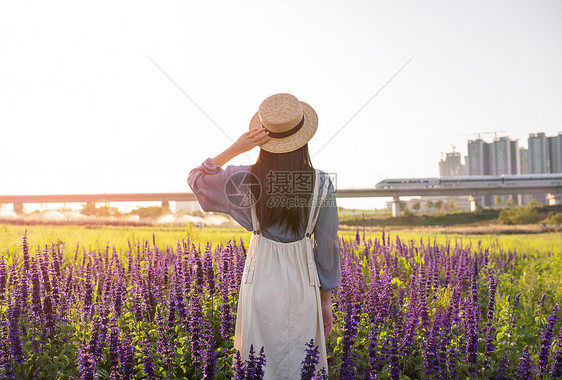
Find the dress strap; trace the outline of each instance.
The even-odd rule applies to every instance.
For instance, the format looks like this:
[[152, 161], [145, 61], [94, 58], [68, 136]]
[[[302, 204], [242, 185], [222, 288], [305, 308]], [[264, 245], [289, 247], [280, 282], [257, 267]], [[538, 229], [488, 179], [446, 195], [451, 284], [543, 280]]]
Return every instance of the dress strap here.
[[256, 203], [254, 202], [251, 207], [252, 227], [252, 231], [256, 234], [260, 234], [260, 228], [259, 221], [257, 217], [255, 206], [256, 206]]
[[319, 184], [319, 173], [318, 169], [315, 169], [315, 181], [314, 188], [307, 227], [306, 232], [306, 237], [310, 237], [314, 229], [322, 204], [323, 203], [327, 193], [329, 183], [328, 178], [325, 178], [320, 197]]

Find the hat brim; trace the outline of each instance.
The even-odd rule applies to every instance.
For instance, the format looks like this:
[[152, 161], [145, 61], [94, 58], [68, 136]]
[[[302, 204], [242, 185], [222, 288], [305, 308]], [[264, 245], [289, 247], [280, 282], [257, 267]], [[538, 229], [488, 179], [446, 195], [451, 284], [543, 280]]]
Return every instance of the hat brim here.
[[[271, 137], [270, 140], [260, 146], [261, 149], [273, 153], [284, 153], [293, 151], [298, 149], [305, 145], [314, 135], [318, 127], [318, 116], [312, 107], [306, 103], [301, 101], [304, 114], [304, 124], [295, 134], [282, 138], [277, 138]], [[259, 114], [257, 112], [251, 120], [249, 128], [251, 130], [263, 127], [259, 118]]]

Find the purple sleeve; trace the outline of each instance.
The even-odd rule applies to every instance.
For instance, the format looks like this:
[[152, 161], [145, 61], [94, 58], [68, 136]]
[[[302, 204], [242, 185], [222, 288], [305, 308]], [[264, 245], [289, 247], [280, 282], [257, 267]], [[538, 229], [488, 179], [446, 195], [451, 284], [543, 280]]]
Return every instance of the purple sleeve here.
[[224, 188], [227, 178], [227, 172], [217, 165], [213, 164], [211, 158], [207, 158], [201, 165], [191, 170], [187, 179], [188, 183], [202, 208], [206, 212], [218, 212], [229, 213], [229, 203], [224, 192]]
[[238, 207], [232, 204], [227, 197], [225, 190], [225, 186], [227, 181], [235, 170], [242, 170], [243, 166], [228, 166], [225, 171], [220, 166], [213, 164], [211, 158], [207, 158], [201, 165], [191, 170], [188, 176], [187, 181], [202, 208], [206, 212], [220, 212], [228, 214], [241, 225], [248, 230], [252, 230], [251, 223], [251, 212], [249, 208], [244, 208]]

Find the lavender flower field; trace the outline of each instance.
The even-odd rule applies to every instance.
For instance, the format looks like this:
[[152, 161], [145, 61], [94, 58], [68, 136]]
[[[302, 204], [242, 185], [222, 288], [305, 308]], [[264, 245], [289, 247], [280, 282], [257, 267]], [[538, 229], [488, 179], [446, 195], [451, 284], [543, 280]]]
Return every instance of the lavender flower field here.
[[[267, 353], [256, 346], [249, 361], [243, 362], [233, 348], [237, 296], [247, 249], [240, 238], [225, 242], [200, 244], [187, 236], [171, 245], [160, 244], [157, 232], [151, 240], [130, 241], [127, 250], [116, 249], [109, 241], [104, 250], [81, 244], [70, 247], [58, 240], [31, 247], [28, 241], [32, 236], [23, 234], [17, 247], [1, 252], [0, 260], [0, 378], [33, 379], [132, 379], [200, 379], [261, 378], [267, 366]], [[521, 251], [504, 248], [496, 242], [489, 244], [455, 241], [440, 244], [429, 238], [409, 240], [383, 233], [367, 239], [358, 232], [354, 238], [341, 239], [342, 283], [333, 296], [334, 330], [327, 340], [329, 367], [327, 376], [314, 368], [317, 352], [313, 342], [303, 342], [302, 378], [361, 379], [545, 379], [562, 377], [562, 332], [558, 305], [562, 299], [560, 250]]]

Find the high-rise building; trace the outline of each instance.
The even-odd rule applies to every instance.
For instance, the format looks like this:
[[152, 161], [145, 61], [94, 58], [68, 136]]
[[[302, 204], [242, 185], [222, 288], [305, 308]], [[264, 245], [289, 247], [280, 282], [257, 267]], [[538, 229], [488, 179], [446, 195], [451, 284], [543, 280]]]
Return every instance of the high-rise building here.
[[[518, 141], [509, 139], [508, 137], [495, 138], [492, 143], [488, 143], [480, 139], [468, 141], [468, 175], [497, 175], [518, 174], [520, 171], [520, 157], [518, 151]], [[484, 196], [479, 199], [480, 204], [485, 207], [490, 206], [494, 206], [495, 197], [489, 196]], [[514, 196], [505, 196], [501, 198], [503, 202], [509, 197], [516, 197]], [[519, 198], [515, 198], [519, 202]]]
[[548, 145], [548, 153], [549, 153], [548, 157], [550, 173], [562, 173], [562, 132], [559, 132], [557, 136], [547, 137]]
[[536, 134], [530, 134], [528, 139], [529, 171], [530, 174], [536, 174], [549, 173], [549, 167], [548, 158], [549, 154], [548, 149], [547, 139], [544, 133], [538, 133]]
[[[464, 160], [465, 165], [461, 164], [460, 152], [447, 153], [445, 160], [439, 162], [440, 176], [465, 175], [499, 175], [524, 174], [562, 173], [562, 131], [556, 136], [547, 137], [544, 133], [530, 134], [528, 140], [528, 149], [520, 148], [517, 140], [512, 140], [508, 137], [495, 138], [493, 142], [489, 143], [480, 138], [468, 141], [468, 153]], [[536, 199], [542, 203], [546, 202], [546, 195], [537, 194], [527, 195], [514, 194], [514, 195], [502, 197], [502, 203], [508, 198], [512, 198], [519, 204], [526, 204], [531, 199]], [[494, 206], [495, 196], [481, 196], [478, 200], [483, 207]]]
[[462, 164], [461, 159], [461, 154], [458, 152], [454, 152], [450, 153], [446, 153], [446, 157], [439, 162], [439, 172], [440, 177], [449, 176], [455, 176], [464, 175], [465, 169], [464, 171], [465, 165]]
[[485, 175], [490, 174], [491, 165], [490, 160], [490, 151], [489, 144], [485, 142], [481, 139], [475, 140], [468, 140], [468, 175]]
[[502, 137], [498, 139], [495, 139], [493, 143], [489, 144], [489, 149], [491, 149], [490, 160], [491, 165], [490, 174], [494, 175], [515, 174], [519, 173], [520, 169], [520, 161], [518, 153], [517, 155], [518, 148], [518, 144], [517, 140], [511, 140], [507, 137]]
[[510, 142], [510, 154], [511, 170], [511, 174], [520, 174], [521, 172], [521, 163], [519, 153], [519, 147], [518, 140], [513, 140], [511, 141]]
[[[562, 173], [562, 131], [556, 136], [547, 137], [544, 133], [530, 134], [528, 140], [528, 148], [525, 153], [520, 154], [526, 154], [528, 158], [528, 173], [534, 174], [553, 173]], [[522, 170], [524, 174], [526, 173]]]
[[528, 149], [524, 149], [523, 147], [519, 148], [520, 166], [520, 170], [519, 174], [529, 174], [529, 153]]

